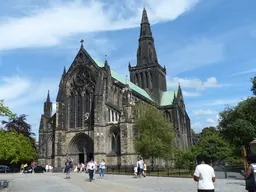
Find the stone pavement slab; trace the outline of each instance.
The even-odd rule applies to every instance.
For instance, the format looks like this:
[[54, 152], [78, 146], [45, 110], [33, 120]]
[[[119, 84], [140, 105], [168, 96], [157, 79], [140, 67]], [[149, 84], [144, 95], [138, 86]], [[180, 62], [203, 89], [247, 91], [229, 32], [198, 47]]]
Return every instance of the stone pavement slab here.
[[[95, 191], [110, 192], [187, 192], [191, 192], [196, 191], [196, 184], [192, 178], [181, 178], [159, 177], [133, 178], [132, 176], [116, 175], [105, 175], [104, 179], [99, 179], [97, 174], [93, 182], [88, 182], [88, 174], [82, 173], [71, 173], [71, 179], [64, 179], [65, 175], [62, 173], [45, 173], [43, 174], [0, 174], [0, 179], [6, 179], [10, 181], [10, 186], [9, 191], [12, 192], [54, 192], [91, 192]], [[215, 192], [245, 192], [244, 180], [217, 179], [215, 186]]]

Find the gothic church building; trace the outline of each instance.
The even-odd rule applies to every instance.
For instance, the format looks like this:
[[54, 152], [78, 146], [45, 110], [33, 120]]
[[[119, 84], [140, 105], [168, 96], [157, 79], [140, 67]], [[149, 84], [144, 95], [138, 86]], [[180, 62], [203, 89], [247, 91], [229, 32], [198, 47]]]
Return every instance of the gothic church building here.
[[54, 167], [63, 167], [68, 155], [72, 157], [76, 163], [82, 162], [86, 162], [93, 158], [98, 162], [105, 158], [107, 165], [130, 165], [136, 163], [138, 155], [135, 150], [134, 144], [134, 140], [136, 133], [133, 110], [136, 102], [141, 101], [151, 104], [156, 104], [159, 110], [163, 111], [170, 122], [174, 123], [177, 145], [184, 150], [192, 145], [190, 119], [186, 111], [181, 88], [179, 85], [177, 90], [167, 90], [166, 79], [166, 68], [159, 65], [148, 16], [144, 8], [142, 16], [138, 49], [137, 50], [137, 65], [132, 67], [129, 63], [130, 81], [120, 75], [111, 69], [106, 59], [103, 65], [92, 58], [83, 47], [83, 41], [79, 51], [69, 69], [64, 71], [60, 81], [58, 94], [56, 100], [56, 113], [52, 115], [52, 103], [50, 100], [49, 92], [44, 106], [44, 113], [41, 117], [39, 132], [39, 158], [38, 163], [41, 165], [51, 165]]

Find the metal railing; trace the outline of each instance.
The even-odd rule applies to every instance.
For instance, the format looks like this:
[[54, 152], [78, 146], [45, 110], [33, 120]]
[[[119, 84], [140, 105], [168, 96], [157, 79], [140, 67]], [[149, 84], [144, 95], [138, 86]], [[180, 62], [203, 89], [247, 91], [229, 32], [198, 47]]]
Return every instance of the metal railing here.
[[[194, 170], [184, 169], [182, 169], [170, 167], [154, 166], [155, 167], [148, 166], [146, 171], [146, 175], [149, 176], [168, 177], [192, 177], [194, 172]], [[128, 165], [121, 166], [115, 165], [107, 165], [105, 170], [105, 174], [111, 174], [130, 175], [134, 175], [134, 166]]]

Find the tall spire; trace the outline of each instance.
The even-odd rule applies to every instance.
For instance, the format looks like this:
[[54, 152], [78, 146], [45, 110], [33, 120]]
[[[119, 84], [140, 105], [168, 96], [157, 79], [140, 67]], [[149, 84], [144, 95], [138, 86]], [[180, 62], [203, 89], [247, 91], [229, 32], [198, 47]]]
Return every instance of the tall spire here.
[[153, 39], [150, 25], [149, 20], [148, 18], [146, 9], [144, 7], [142, 15], [141, 24], [140, 36], [140, 40], [142, 40], [141, 38], [146, 37], [148, 37], [149, 38], [150, 36], [151, 40], [155, 41]]
[[48, 117], [51, 117], [52, 111], [52, 101], [51, 103], [50, 98], [49, 89], [48, 91], [47, 98], [45, 103], [44, 104], [44, 115]]
[[50, 98], [49, 89], [48, 92], [46, 102], [50, 102]]
[[145, 7], [144, 7], [142, 15], [141, 25], [143, 23], [149, 23], [149, 22], [147, 14]]
[[137, 66], [148, 65], [156, 65], [158, 64], [158, 60], [157, 57], [154, 43], [154, 39], [153, 39], [150, 25], [146, 10], [145, 7], [143, 10], [141, 22], [140, 36], [139, 39], [139, 46], [137, 52]]

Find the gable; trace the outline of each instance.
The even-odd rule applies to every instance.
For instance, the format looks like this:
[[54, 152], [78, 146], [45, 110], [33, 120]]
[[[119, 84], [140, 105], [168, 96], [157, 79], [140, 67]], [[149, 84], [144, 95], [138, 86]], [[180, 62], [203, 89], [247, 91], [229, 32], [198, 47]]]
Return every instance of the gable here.
[[[97, 70], [98, 72], [99, 68], [105, 67], [104, 66], [104, 65], [96, 60], [93, 59], [83, 47], [81, 47], [72, 64], [69, 69], [67, 73], [73, 74], [72, 73], [76, 71], [75, 69], [79, 66], [84, 65], [89, 66], [93, 71]], [[130, 81], [126, 78], [116, 72], [110, 68], [112, 78], [113, 78], [118, 81], [124, 85], [126, 85], [128, 84], [131, 89], [135, 92], [142, 96], [151, 101], [154, 101], [147, 92], [143, 89], [139, 87]], [[71, 76], [73, 75], [69, 75]]]
[[161, 100], [160, 105], [161, 106], [165, 106], [172, 105], [173, 103], [174, 95], [177, 95], [177, 90], [170, 90], [168, 91], [162, 92]]

